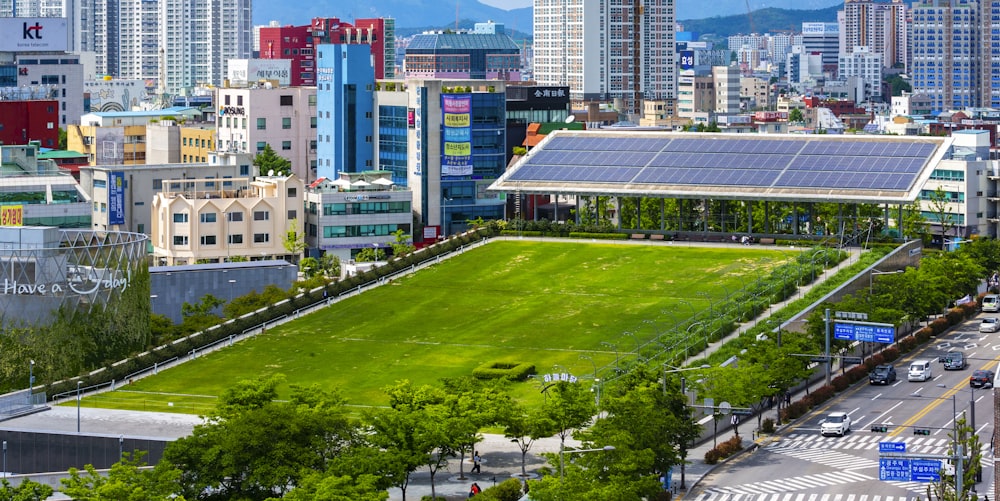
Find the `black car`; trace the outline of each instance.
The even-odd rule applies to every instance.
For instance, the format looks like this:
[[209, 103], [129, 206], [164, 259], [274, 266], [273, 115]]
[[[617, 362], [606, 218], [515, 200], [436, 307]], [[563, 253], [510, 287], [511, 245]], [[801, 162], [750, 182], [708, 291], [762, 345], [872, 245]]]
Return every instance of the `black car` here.
[[992, 387], [995, 375], [993, 371], [985, 370], [975, 370], [969, 380], [971, 388], [988, 388]]
[[945, 370], [962, 370], [968, 367], [968, 363], [962, 352], [948, 352], [942, 359]]
[[896, 381], [896, 372], [893, 365], [886, 364], [878, 365], [869, 373], [869, 381], [871, 385], [882, 384], [887, 385]]

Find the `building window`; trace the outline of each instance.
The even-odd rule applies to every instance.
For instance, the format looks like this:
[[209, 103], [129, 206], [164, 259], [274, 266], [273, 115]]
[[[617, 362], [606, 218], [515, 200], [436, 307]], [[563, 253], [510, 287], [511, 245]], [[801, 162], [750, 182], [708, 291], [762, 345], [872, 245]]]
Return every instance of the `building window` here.
[[282, 129], [291, 129], [292, 123], [292, 121], [290, 117], [283, 117], [282, 120]]
[[242, 222], [243, 220], [243, 212], [239, 211], [235, 211], [237, 212], [231, 212], [227, 213], [227, 217], [228, 221], [233, 222]]
[[291, 187], [287, 188], [287, 197], [290, 198], [295, 198], [297, 195], [297, 189], [294, 187]]
[[224, 96], [224, 104], [227, 106], [231, 104], [230, 97], [231, 99], [231, 96], [227, 94], [225, 95]]
[[238, 95], [237, 98], [237, 106], [242, 106], [243, 104], [243, 97], [242, 95]]
[[291, 150], [291, 141], [282, 141], [282, 150]]
[[205, 235], [201, 236], [201, 245], [216, 245], [216, 236], [214, 235]]
[[173, 238], [173, 244], [176, 246], [187, 246], [188, 244], [188, 236], [183, 236], [175, 235]]
[[289, 95], [283, 95], [279, 97], [279, 102], [280, 106], [292, 106], [293, 104], [293, 96]]
[[200, 223], [215, 223], [217, 220], [217, 214], [213, 212], [208, 213], [202, 213], [200, 216]]
[[287, 218], [289, 221], [297, 219], [297, 211], [295, 210], [289, 210], [287, 214]]
[[269, 220], [269, 211], [254, 211], [253, 216], [254, 220], [257, 221], [265, 221]]
[[317, 117], [310, 117], [310, 128], [315, 129], [317, 128]]
[[243, 235], [241, 234], [230, 234], [228, 237], [228, 243], [231, 244], [243, 244]]
[[189, 219], [188, 213], [174, 213], [173, 216], [173, 222], [176, 223], [186, 223], [190, 220]]
[[254, 237], [254, 243], [268, 243], [269, 241], [269, 234], [267, 233], [255, 233], [253, 239]]
[[256, 124], [257, 130], [266, 130], [266, 118], [262, 117], [260, 117], [256, 119]]
[[266, 142], [262, 141], [260, 141], [256, 143], [256, 148], [257, 152], [261, 152], [265, 149], [266, 145]]
[[240, 176], [249, 176], [250, 168], [250, 166], [245, 164], [239, 166], [240, 172]]

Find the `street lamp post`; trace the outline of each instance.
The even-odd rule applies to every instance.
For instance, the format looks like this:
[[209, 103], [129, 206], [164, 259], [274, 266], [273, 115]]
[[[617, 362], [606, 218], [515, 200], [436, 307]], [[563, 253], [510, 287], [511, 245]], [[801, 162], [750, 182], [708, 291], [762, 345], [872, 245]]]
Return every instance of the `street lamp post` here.
[[699, 296], [705, 298], [709, 302], [710, 308], [709, 321], [714, 317], [714, 304], [710, 295], [707, 292], [701, 291], [696, 293]]
[[233, 279], [229, 279], [228, 282], [230, 286], [230, 304], [233, 300], [234, 294], [234, 286], [237, 281], [238, 280]]
[[560, 482], [564, 477], [564, 453], [570, 453], [603, 452], [611, 451], [615, 450], [615, 446], [608, 445], [601, 448], [585, 449], [581, 449], [565, 450], [564, 446], [561, 443], [560, 448]]
[[641, 346], [637, 338], [634, 333], [630, 331], [627, 331], [622, 334], [628, 336], [630, 336], [633, 340], [633, 341], [636, 345], [636, 355], [637, 359], [639, 358]]
[[614, 343], [606, 342], [607, 341], [599, 343], [601, 344], [601, 345], [610, 347], [615, 351], [616, 357], [616, 369], [618, 369], [620, 360], [619, 353], [617, 347]]
[[[952, 418], [953, 456], [955, 467], [955, 473], [954, 477], [956, 498], [954, 499], [963, 500], [964, 479], [962, 468], [964, 460], [962, 446], [959, 442], [957, 422], [957, 405], [956, 394], [952, 393], [950, 396], [953, 408]], [[913, 397], [926, 398], [938, 400], [949, 400], [945, 397], [930, 397], [914, 392], [909, 395]], [[975, 429], [973, 426], [973, 431], [975, 434]]]
[[7, 450], [7, 442], [6, 440], [2, 442], [3, 462], [3, 478], [6, 479], [7, 477], [7, 464], [6, 460]]
[[[710, 368], [710, 366], [705, 364], [698, 367], [680, 368], [672, 367], [664, 363], [663, 382], [663, 392], [666, 396], [666, 384], [667, 374], [692, 370], [697, 370]], [[682, 457], [681, 466], [681, 489], [686, 489], [685, 480], [685, 470], [686, 452], [687, 444], [685, 443], [680, 444], [685, 457]], [[685, 407], [687, 407], [686, 384], [686, 378], [681, 377], [681, 393], [684, 400]], [[671, 367], [672, 370], [667, 370], [667, 367]]]
[[77, 381], [77, 390], [76, 394], [77, 408], [77, 432], [80, 433], [81, 431], [81, 387], [82, 381]]
[[444, 197], [442, 196], [440, 204], [441, 208], [441, 235], [438, 235], [442, 238], [448, 234], [446, 219], [446, 212], [447, 202], [453, 201], [453, 198]]

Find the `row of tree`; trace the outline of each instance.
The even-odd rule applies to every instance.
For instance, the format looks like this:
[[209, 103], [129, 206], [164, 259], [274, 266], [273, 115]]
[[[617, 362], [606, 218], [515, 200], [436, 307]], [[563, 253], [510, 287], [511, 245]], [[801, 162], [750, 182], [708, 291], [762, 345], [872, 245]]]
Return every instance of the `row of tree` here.
[[[386, 500], [389, 487], [401, 489], [404, 500], [411, 475], [420, 469], [429, 472], [432, 480], [456, 457], [460, 466], [482, 438], [480, 429], [498, 427], [521, 448], [522, 462], [536, 440], [554, 435], [565, 441], [574, 431], [586, 447], [614, 447], [605, 454], [575, 455], [564, 466], [557, 454], [550, 454], [544, 478], [529, 481], [533, 500], [543, 501], [561, 499], [654, 499], [664, 492], [659, 474], [684, 461], [685, 446], [697, 436], [698, 429], [676, 385], [659, 379], [656, 371], [636, 370], [607, 389], [601, 401], [603, 412], [596, 422], [597, 406], [589, 384], [557, 381], [545, 387], [543, 405], [529, 409], [511, 397], [507, 380], [448, 379], [435, 386], [414, 386], [406, 380], [384, 389], [392, 402], [388, 408], [370, 409], [355, 418], [335, 391], [294, 387], [289, 401], [276, 400], [280, 376], [243, 382], [225, 392], [205, 424], [196, 426], [191, 435], [169, 444], [156, 468], [142, 469], [141, 453], [125, 456], [105, 477], [90, 468], [72, 470], [60, 490], [78, 500], [114, 499], [133, 501], [178, 499], [227, 500]], [[52, 492], [28, 482], [17, 487], [2, 485], [0, 499], [41, 500]], [[507, 488], [484, 492], [484, 499], [518, 499], [521, 490]]]

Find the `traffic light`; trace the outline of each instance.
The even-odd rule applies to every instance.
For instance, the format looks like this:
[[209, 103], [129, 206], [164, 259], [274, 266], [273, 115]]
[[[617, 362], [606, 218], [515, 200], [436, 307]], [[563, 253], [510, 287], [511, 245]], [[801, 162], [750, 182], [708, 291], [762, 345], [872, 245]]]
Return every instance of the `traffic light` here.
[[931, 434], [929, 433], [931, 433], [929, 429], [914, 429], [913, 434], [916, 435], [922, 435], [926, 436]]
[[870, 431], [873, 433], [886, 433], [888, 429], [888, 427], [884, 425], [873, 425], [875, 426], [871, 426]]

